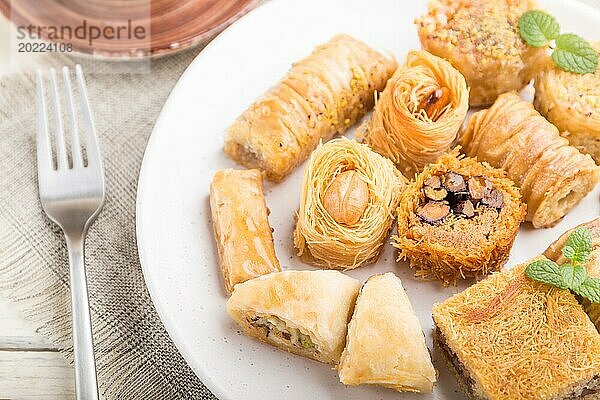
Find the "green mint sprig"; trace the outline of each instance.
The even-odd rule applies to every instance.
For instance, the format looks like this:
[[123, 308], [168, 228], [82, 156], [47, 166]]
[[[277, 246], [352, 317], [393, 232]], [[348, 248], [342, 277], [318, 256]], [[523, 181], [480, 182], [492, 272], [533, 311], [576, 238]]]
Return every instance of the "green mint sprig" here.
[[578, 295], [587, 299], [595, 303], [600, 303], [600, 279], [589, 277], [583, 264], [587, 262], [592, 251], [592, 234], [587, 228], [579, 227], [574, 230], [569, 236], [561, 252], [570, 262], [559, 266], [557, 263], [546, 259], [534, 261], [527, 266], [524, 273], [531, 279], [538, 281], [564, 289], [569, 289]]
[[598, 54], [586, 40], [577, 35], [569, 33], [560, 34], [560, 26], [554, 17], [544, 11], [536, 10], [530, 10], [521, 15], [518, 22], [519, 35], [529, 45], [535, 47], [543, 47], [549, 45], [554, 41], [554, 46], [550, 46], [553, 50], [551, 57], [555, 64], [560, 68], [568, 72], [581, 73], [594, 73], [598, 66]]

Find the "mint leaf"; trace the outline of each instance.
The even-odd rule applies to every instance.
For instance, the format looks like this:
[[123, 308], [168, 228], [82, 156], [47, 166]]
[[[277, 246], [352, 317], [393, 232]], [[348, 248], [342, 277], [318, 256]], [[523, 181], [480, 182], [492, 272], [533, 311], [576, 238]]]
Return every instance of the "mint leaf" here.
[[600, 303], [600, 279], [588, 277], [585, 280], [578, 288], [574, 289], [575, 293], [595, 303]]
[[562, 289], [570, 289], [574, 290], [580, 286], [585, 280], [587, 276], [585, 268], [581, 266], [576, 266], [569, 264], [565, 264], [560, 267], [560, 270], [562, 278]]
[[592, 251], [592, 235], [589, 229], [582, 227], [578, 227], [569, 236], [562, 251], [563, 255], [574, 264], [582, 264], [587, 262]]
[[559, 24], [554, 17], [540, 10], [530, 10], [521, 15], [518, 22], [518, 28], [520, 36], [531, 46], [536, 47], [542, 47], [548, 44], [549, 41], [558, 37], [560, 30]]
[[598, 54], [587, 41], [575, 34], [561, 34], [556, 39], [556, 47], [551, 56], [556, 65], [565, 71], [577, 73], [594, 73], [598, 65]]
[[536, 260], [528, 265], [525, 270], [525, 275], [534, 280], [549, 284], [558, 287], [562, 287], [563, 281], [561, 273], [560, 268], [555, 262], [548, 260]]

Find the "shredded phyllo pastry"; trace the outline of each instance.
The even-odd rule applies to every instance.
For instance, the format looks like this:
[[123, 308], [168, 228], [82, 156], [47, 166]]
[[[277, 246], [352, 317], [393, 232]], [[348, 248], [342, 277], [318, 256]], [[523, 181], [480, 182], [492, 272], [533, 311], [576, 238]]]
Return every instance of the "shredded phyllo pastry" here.
[[553, 226], [594, 188], [600, 178], [600, 170], [589, 155], [583, 155], [564, 138], [560, 136], [558, 130], [535, 110], [533, 105], [520, 99], [516, 93], [507, 93], [500, 96], [491, 108], [477, 112], [469, 119], [467, 127], [461, 139], [465, 152], [469, 155], [488, 162], [495, 167], [504, 169], [508, 175], [520, 188], [528, 210], [526, 220], [530, 221], [537, 228]]
[[[555, 66], [552, 62], [548, 61], [547, 66], [538, 75], [535, 80], [535, 97], [534, 104], [537, 110], [559, 129], [562, 136], [566, 137], [572, 145], [576, 147], [583, 153], [590, 154], [599, 165], [600, 163], [600, 68], [596, 69], [596, 73], [580, 74], [572, 73], [564, 71]], [[592, 47], [600, 53], [600, 41], [592, 42]]]
[[291, 70], [282, 80], [248, 108], [227, 130], [225, 140], [225, 151], [232, 159], [249, 168], [258, 168], [264, 171], [269, 179], [279, 181], [292, 171], [298, 164], [304, 161], [321, 140], [327, 140], [349, 128], [373, 106], [375, 92], [383, 89], [386, 82], [398, 65], [395, 60], [374, 50], [365, 44], [347, 35], [336, 36], [326, 43], [318, 47], [306, 58], [294, 64]]
[[572, 293], [523, 277], [527, 263], [506, 271], [495, 274], [465, 290], [433, 308], [433, 316], [436, 327], [434, 341], [456, 374], [460, 384], [471, 399], [491, 400], [578, 399], [596, 398], [600, 392], [600, 335]]
[[510, 179], [506, 178], [505, 172], [470, 158], [458, 155], [458, 148], [451, 152], [441, 156], [437, 163], [428, 166], [403, 191], [397, 212], [398, 232], [393, 238], [392, 245], [399, 249], [398, 259], [409, 259], [411, 267], [417, 269], [416, 276], [427, 279], [437, 279], [446, 285], [455, 284], [458, 279], [478, 277], [500, 269], [507, 260], [515, 237], [526, 212], [518, 189]]
[[424, 49], [438, 56], [449, 60], [464, 76], [470, 89], [470, 106], [490, 104], [503, 92], [519, 89], [526, 85], [533, 76], [536, 59], [544, 55], [545, 49], [528, 46], [519, 36], [517, 23], [521, 14], [535, 7], [535, 2], [528, 0], [430, 0], [426, 15], [415, 21], [421, 43]]
[[[564, 264], [567, 260], [564, 256], [561, 251], [572, 231], [579, 227], [587, 228], [592, 233], [592, 250], [589, 258], [585, 266], [588, 276], [595, 278], [600, 278], [600, 217], [588, 222], [587, 222], [567, 231], [554, 242], [548, 248], [544, 253], [544, 256], [560, 265]], [[582, 305], [595, 326], [600, 332], [600, 304], [592, 302], [586, 299], [581, 298]]]
[[368, 146], [345, 138], [339, 138], [319, 146], [313, 153], [305, 170], [302, 186], [301, 198], [294, 235], [294, 243], [299, 255], [307, 262], [327, 268], [350, 269], [375, 261], [379, 254], [392, 223], [394, 210], [397, 206], [401, 190], [407, 181], [389, 160], [372, 151]]
[[364, 135], [367, 143], [377, 152], [391, 159], [406, 177], [411, 178], [427, 164], [433, 162], [443, 153], [450, 149], [465, 118], [468, 108], [468, 90], [463, 76], [448, 62], [425, 51], [410, 51], [405, 64], [399, 68], [388, 82], [383, 92], [377, 101], [372, 118]]

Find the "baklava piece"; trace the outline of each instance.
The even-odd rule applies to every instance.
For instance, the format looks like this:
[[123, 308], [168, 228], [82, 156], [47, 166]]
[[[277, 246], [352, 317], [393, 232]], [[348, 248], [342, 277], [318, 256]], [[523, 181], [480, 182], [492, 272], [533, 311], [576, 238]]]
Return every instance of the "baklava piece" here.
[[269, 214], [263, 193], [262, 176], [259, 170], [244, 170], [226, 169], [217, 171], [213, 179], [210, 189], [210, 202], [214, 232], [222, 275], [227, 293], [231, 293], [233, 287], [237, 284], [264, 274], [280, 271], [280, 265], [275, 253], [272, 232], [268, 219]]
[[348, 328], [347, 343], [341, 358], [339, 369], [340, 381], [347, 385], [369, 384], [382, 386], [399, 391], [424, 392], [431, 392], [436, 379], [436, 373], [433, 367], [420, 323], [405, 292], [400, 279], [392, 273], [371, 276], [361, 289], [351, 321]]
[[486, 105], [494, 101], [498, 95], [508, 91], [522, 89], [533, 77], [536, 60], [545, 55], [545, 49], [528, 46], [521, 38], [518, 32], [518, 19], [525, 12], [535, 7], [535, 2], [528, 0], [430, 0], [426, 14], [415, 21], [421, 43], [424, 49], [451, 62], [464, 76], [470, 89], [470, 106]]
[[435, 347], [443, 356], [470, 400], [527, 400], [550, 399], [554, 400], [595, 399], [600, 398], [600, 335], [574, 296], [571, 292], [531, 280], [524, 275], [525, 264], [494, 274], [433, 308], [433, 318], [436, 326], [434, 338]]
[[438, 279], [446, 285], [455, 284], [458, 279], [478, 277], [500, 269], [507, 259], [519, 226], [524, 219], [526, 207], [522, 202], [520, 192], [506, 176], [505, 172], [470, 158], [459, 156], [456, 148], [453, 152], [443, 155], [436, 164], [429, 165], [403, 192], [398, 210], [398, 234], [393, 237], [393, 246], [399, 249], [399, 259], [409, 259], [411, 268], [417, 268], [417, 277]]
[[[549, 121], [557, 127], [563, 137], [568, 139], [570, 144], [583, 153], [590, 154], [597, 164], [600, 164], [600, 67], [595, 73], [579, 74], [561, 70], [553, 63], [549, 61], [546, 67], [535, 77], [535, 93], [534, 104], [536, 109]], [[592, 42], [592, 47], [600, 53], [600, 41]]]
[[361, 284], [359, 281], [336, 271], [287, 271], [265, 275], [237, 285], [226, 305], [228, 313], [247, 335], [292, 353], [326, 363], [337, 365], [345, 344], [347, 328]]

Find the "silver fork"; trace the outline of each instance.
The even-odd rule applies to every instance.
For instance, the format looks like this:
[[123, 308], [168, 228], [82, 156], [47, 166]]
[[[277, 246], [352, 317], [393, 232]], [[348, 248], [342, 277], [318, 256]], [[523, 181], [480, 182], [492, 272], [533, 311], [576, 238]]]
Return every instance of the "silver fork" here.
[[78, 128], [77, 114], [71, 86], [70, 73], [68, 67], [63, 67], [64, 95], [70, 117], [72, 168], [69, 165], [61, 114], [61, 105], [55, 69], [50, 69], [51, 94], [50, 99], [54, 106], [56, 163], [54, 169], [48, 124], [48, 114], [44, 93], [44, 80], [39, 70], [37, 76], [37, 157], [39, 190], [42, 207], [50, 219], [63, 229], [69, 254], [73, 329], [73, 350], [74, 354], [76, 399], [81, 400], [98, 400], [98, 394], [88, 294], [84, 262], [84, 241], [89, 227], [96, 218], [103, 205], [105, 194], [103, 167], [85, 82], [81, 66], [76, 65], [76, 74], [82, 114], [82, 136], [87, 155], [87, 165], [84, 164]]

